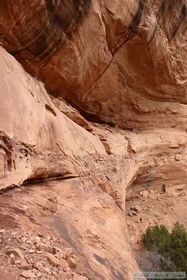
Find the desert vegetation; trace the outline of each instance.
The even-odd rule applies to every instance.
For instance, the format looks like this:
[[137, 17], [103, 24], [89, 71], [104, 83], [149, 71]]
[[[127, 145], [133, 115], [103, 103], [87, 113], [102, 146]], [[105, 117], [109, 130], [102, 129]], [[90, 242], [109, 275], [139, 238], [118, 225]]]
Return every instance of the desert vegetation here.
[[187, 232], [183, 225], [176, 223], [173, 228], [171, 232], [163, 225], [151, 227], [148, 228], [142, 238], [142, 242], [144, 249], [144, 261], [142, 261], [141, 265], [144, 270], [150, 269], [150, 263], [148, 267], [147, 265], [146, 257], [148, 254], [150, 262], [150, 254], [152, 257], [152, 265], [151, 269], [158, 271], [158, 270], [167, 271], [176, 271], [183, 272], [187, 273]]

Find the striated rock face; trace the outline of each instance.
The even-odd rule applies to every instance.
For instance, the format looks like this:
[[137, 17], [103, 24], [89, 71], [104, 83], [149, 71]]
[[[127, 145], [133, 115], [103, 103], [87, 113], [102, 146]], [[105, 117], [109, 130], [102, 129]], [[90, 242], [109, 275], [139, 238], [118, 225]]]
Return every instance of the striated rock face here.
[[184, 105], [187, 101], [186, 96], [187, 71], [185, 61], [187, 53], [186, 46], [187, 5], [186, 0], [164, 1], [159, 0], [149, 1], [106, 1], [47, 1], [37, 0], [33, 1], [18, 1], [15, 6], [11, 1], [2, 1], [0, 8], [1, 17], [0, 24], [0, 38], [5, 48], [19, 60], [29, 72], [43, 81], [51, 94], [62, 97], [79, 109], [91, 120], [112, 123], [124, 128], [146, 128], [150, 126], [158, 127], [185, 126], [185, 118]]
[[[180, 185], [187, 181], [187, 164], [186, 155], [187, 141], [186, 132], [178, 128], [158, 129], [143, 131], [132, 132], [91, 123], [84, 119], [78, 112], [59, 99], [50, 99], [43, 85], [24, 71], [20, 64], [1, 47], [0, 52], [1, 94], [0, 113], [0, 129], [1, 133], [0, 142], [0, 185], [1, 189], [18, 186], [24, 184], [29, 193], [23, 189], [23, 193], [2, 197], [2, 201], [7, 200], [6, 205], [0, 213], [0, 217], [8, 216], [7, 220], [2, 219], [2, 227], [18, 227], [27, 231], [36, 230], [36, 222], [38, 232], [50, 230], [50, 234], [57, 235], [65, 239], [69, 246], [73, 246], [81, 257], [78, 272], [84, 271], [84, 275], [93, 279], [118, 279], [124, 277], [131, 279], [131, 272], [138, 270], [128, 242], [128, 234], [124, 216], [125, 206], [126, 190], [141, 185], [160, 187], [163, 183], [167, 185]], [[59, 182], [51, 185], [50, 190], [47, 181], [51, 180], [74, 179], [68, 183]], [[28, 184], [36, 185], [40, 181], [45, 183], [40, 191], [35, 191], [35, 186], [29, 188]], [[44, 222], [41, 215], [51, 217]], [[23, 204], [27, 211], [22, 211]], [[30, 222], [26, 221], [30, 216]]]
[[[18, 227], [24, 231], [43, 230], [64, 239], [80, 256], [80, 265], [77, 272], [91, 279], [131, 279], [131, 272], [139, 271], [130, 247], [125, 215], [126, 191], [142, 186], [160, 188], [164, 185], [177, 187], [187, 183], [187, 96], [186, 87], [187, 81], [186, 48], [187, 4], [186, 0], [108, 1], [77, 1], [55, 0], [13, 1], [8, 0], [0, 3], [0, 72], [0, 190], [6, 190], [11, 187], [26, 185], [21, 192], [7, 197], [3, 195], [0, 201], [0, 219], [5, 227]], [[27, 211], [22, 211], [22, 204], [26, 205]], [[8, 204], [1, 209], [5, 198]]]

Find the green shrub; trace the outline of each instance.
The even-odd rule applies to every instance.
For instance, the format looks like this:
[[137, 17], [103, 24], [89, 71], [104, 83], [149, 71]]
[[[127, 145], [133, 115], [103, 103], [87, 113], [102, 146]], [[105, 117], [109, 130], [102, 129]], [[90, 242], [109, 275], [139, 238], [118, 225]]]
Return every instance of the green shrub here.
[[178, 223], [176, 223], [170, 235], [171, 237], [171, 244], [169, 252], [170, 254], [170, 258], [174, 265], [174, 269], [177, 271], [185, 271], [187, 274], [187, 233], [184, 227]]
[[185, 248], [186, 245], [187, 247], [187, 233], [184, 227], [178, 223], [177, 222], [174, 226], [174, 227], [170, 235], [171, 239], [171, 248], [174, 249]]
[[182, 271], [187, 273], [187, 232], [183, 226], [178, 223], [176, 223], [170, 233], [164, 225], [159, 226], [149, 227], [146, 232], [143, 236], [142, 241], [144, 247], [150, 251], [155, 251], [159, 253], [161, 257], [160, 262], [161, 268], [166, 271]]
[[150, 250], [157, 250], [159, 253], [166, 252], [170, 246], [170, 234], [166, 227], [163, 225], [159, 226], [149, 227], [143, 237], [143, 240], [142, 240], [145, 247]]

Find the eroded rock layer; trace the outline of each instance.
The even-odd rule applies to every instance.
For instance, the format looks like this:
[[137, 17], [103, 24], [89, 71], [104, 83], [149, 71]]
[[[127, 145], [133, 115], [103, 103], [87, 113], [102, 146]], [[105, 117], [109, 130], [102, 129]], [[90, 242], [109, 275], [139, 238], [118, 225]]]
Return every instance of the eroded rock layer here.
[[[142, 186], [160, 188], [187, 184], [187, 103], [186, 85], [187, 81], [186, 59], [187, 51], [186, 46], [187, 4], [186, 0], [108, 1], [62, 1], [37, 0], [29, 1], [0, 1], [0, 40], [2, 44], [0, 48], [0, 186], [1, 190], [24, 185], [28, 191], [9, 197], [7, 207], [3, 207], [1, 215], [5, 215], [11, 204], [15, 205], [16, 198], [20, 208], [23, 201], [29, 211], [16, 213], [16, 205], [11, 211], [9, 219], [15, 221], [14, 226], [26, 230], [48, 230], [55, 235], [60, 234], [81, 256], [80, 272], [90, 279], [131, 279], [131, 272], [138, 270], [137, 266], [130, 248], [125, 216], [125, 202], [127, 189]], [[40, 181], [44, 184], [35, 196], [34, 189]], [[50, 219], [41, 220], [40, 214], [44, 215], [50, 211]], [[45, 198], [55, 193], [55, 201]], [[69, 183], [55, 180], [61, 180], [70, 179]], [[48, 186], [49, 179], [54, 181]], [[111, 230], [115, 235], [111, 239]]]
[[1, 18], [0, 23], [0, 38], [6, 49], [20, 60], [26, 69], [36, 77], [43, 80], [50, 93], [64, 98], [83, 113], [90, 119], [117, 125], [124, 128], [147, 128], [147, 125], [157, 127], [185, 126], [185, 119], [184, 104], [186, 104], [186, 93], [187, 73], [185, 60], [186, 56], [186, 46], [187, 4], [185, 0], [165, 1], [158, 0], [150, 1], [107, 1], [46, 1], [36, 0], [31, 2], [19, 1], [13, 5], [11, 1], [3, 1], [0, 5]]
[[[105, 259], [106, 264], [100, 271], [95, 262], [95, 257], [90, 255], [90, 248], [87, 244], [90, 234], [85, 236], [80, 229], [80, 221], [76, 228], [82, 237], [79, 241], [71, 234], [71, 239], [84, 248], [81, 270], [85, 271], [87, 276], [96, 279], [119, 279], [118, 275], [129, 277], [132, 271], [138, 270], [128, 243], [128, 234], [124, 217], [126, 192], [127, 188], [139, 184], [154, 185], [159, 187], [163, 184], [170, 185], [180, 185], [187, 181], [187, 168], [186, 151], [187, 143], [186, 132], [178, 128], [158, 129], [139, 132], [131, 132], [107, 126], [90, 123], [81, 116], [78, 111], [69, 106], [59, 99], [50, 99], [43, 85], [24, 71], [20, 64], [1, 47], [0, 51], [1, 93], [0, 113], [1, 135], [0, 158], [1, 174], [0, 183], [1, 189], [58, 179], [75, 179], [69, 186], [70, 197], [63, 194], [66, 188], [66, 184], [58, 183], [58, 187], [53, 188], [53, 192], [57, 192], [58, 200], [69, 199], [75, 207], [69, 212], [68, 208], [63, 209], [63, 215], [66, 215], [66, 220], [78, 220], [84, 217], [89, 220], [91, 212], [98, 217], [94, 221], [90, 221], [87, 226], [92, 235], [97, 236], [106, 250], [97, 250], [97, 260]], [[57, 217], [57, 213], [51, 216], [51, 225], [44, 224], [36, 215], [36, 221], [43, 228], [48, 227], [55, 235], [57, 230], [53, 225]], [[114, 221], [120, 233], [116, 234], [114, 240], [109, 242], [108, 235]], [[22, 222], [20, 215], [14, 227], [31, 228], [32, 223], [26, 226], [24, 222], [24, 213]], [[100, 203], [104, 209], [110, 209], [110, 215], [98, 212]], [[99, 227], [100, 219], [105, 219], [110, 226]], [[68, 222], [68, 232], [74, 232], [74, 222]], [[81, 212], [77, 213], [76, 201], [84, 206]], [[28, 199], [27, 192], [17, 199], [22, 203], [24, 199]], [[34, 205], [29, 203], [28, 207], [37, 209], [38, 202]], [[121, 240], [126, 240], [124, 244], [125, 248], [121, 251]], [[43, 202], [45, 194], [37, 195]], [[85, 259], [89, 259], [90, 270], [87, 266]], [[11, 213], [12, 220], [18, 214]], [[118, 270], [112, 275], [113, 267]], [[62, 211], [60, 206], [58, 216]], [[62, 223], [60, 217], [57, 223]], [[77, 190], [73, 196], [75, 186]], [[67, 242], [66, 237], [61, 233]], [[61, 186], [62, 190], [58, 191]]]

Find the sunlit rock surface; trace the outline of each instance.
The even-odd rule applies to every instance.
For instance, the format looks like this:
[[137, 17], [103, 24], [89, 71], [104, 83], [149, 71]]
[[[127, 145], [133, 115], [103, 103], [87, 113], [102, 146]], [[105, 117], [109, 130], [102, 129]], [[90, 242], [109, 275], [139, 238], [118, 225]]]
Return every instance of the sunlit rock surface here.
[[[0, 2], [0, 99], [0, 189], [5, 191], [9, 188], [24, 185], [27, 190], [7, 198], [7, 207], [3, 208], [10, 216], [17, 219], [12, 226], [35, 231], [34, 218], [38, 229], [49, 230], [53, 234], [60, 234], [72, 247], [73, 241], [77, 251], [81, 256], [79, 271], [84, 272], [89, 279], [131, 279], [131, 272], [139, 271], [130, 247], [125, 215], [125, 207], [126, 191], [141, 186], [160, 188], [163, 184], [167, 186], [180, 186], [187, 183], [187, 104], [186, 84], [187, 80], [187, 36], [186, 32], [187, 20], [187, 2], [183, 0], [148, 1], [56, 1], [42, 0], [28, 1], [9, 1]], [[40, 215], [40, 202], [43, 209], [51, 207], [43, 202], [51, 191], [59, 202], [58, 206], [44, 222]], [[27, 204], [29, 211], [18, 215], [8, 208], [17, 202], [18, 205]], [[24, 221], [30, 216], [29, 222]]]

